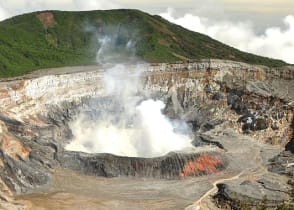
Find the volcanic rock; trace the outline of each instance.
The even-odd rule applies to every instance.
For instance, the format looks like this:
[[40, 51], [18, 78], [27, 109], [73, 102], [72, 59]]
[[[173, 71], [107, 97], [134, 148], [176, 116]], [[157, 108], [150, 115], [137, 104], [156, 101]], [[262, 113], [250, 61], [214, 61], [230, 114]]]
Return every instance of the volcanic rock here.
[[170, 153], [165, 156], [156, 158], [121, 157], [108, 154], [90, 154], [75, 152], [63, 152], [58, 159], [62, 166], [75, 170], [80, 171], [85, 174], [99, 176], [111, 177], [126, 176], [162, 178], [177, 178], [181, 177], [205, 175], [218, 172], [224, 169], [227, 165], [225, 158], [220, 154], [215, 153], [193, 154], [189, 153], [185, 154]]
[[279, 180], [277, 176], [273, 177], [273, 175], [254, 181], [255, 180], [247, 180], [240, 182], [235, 181], [225, 184], [217, 184], [218, 191], [213, 197], [216, 201], [217, 205], [222, 208], [228, 204], [231, 209], [238, 209], [246, 206], [248, 208], [254, 208], [255, 206], [262, 205], [269, 207], [276, 207], [279, 205], [283, 204], [284, 201], [288, 199], [288, 194], [289, 188], [287, 184], [284, 180]]
[[[140, 158], [120, 157], [109, 154], [89, 154], [78, 152], [65, 151], [65, 146], [74, 138], [69, 124], [82, 112], [91, 120], [101, 116], [101, 110], [117, 111], [118, 107], [106, 90], [103, 83], [104, 69], [100, 66], [54, 69], [0, 82], [0, 175], [3, 185], [0, 195], [7, 189], [13, 193], [35, 192], [42, 187], [50, 184], [55, 168], [68, 168], [84, 175], [112, 177], [141, 177], [161, 179], [194, 179], [213, 176], [215, 181], [222, 173], [230, 177], [243, 171], [248, 177], [252, 175], [259, 177], [252, 180], [243, 177], [220, 184], [220, 197], [247, 202], [259, 203], [266, 195], [270, 206], [287, 199], [285, 182], [280, 174], [293, 175], [293, 132], [294, 68], [288, 67], [278, 69], [221, 60], [201, 60], [166, 64], [140, 65], [143, 70], [141, 77], [142, 89], [137, 91], [138, 96], [148, 89], [148, 96], [165, 102], [164, 114], [172, 119], [178, 118], [189, 123], [193, 128], [193, 135], [200, 138], [193, 143], [199, 147], [191, 152], [170, 153], [162, 157], [152, 158]], [[263, 169], [268, 166], [269, 170], [278, 173], [273, 176]], [[135, 70], [139, 67], [130, 65], [129, 70]], [[281, 150], [279, 145], [286, 146], [286, 152]], [[282, 185], [275, 184], [281, 180]], [[262, 175], [266, 180], [261, 180]]]

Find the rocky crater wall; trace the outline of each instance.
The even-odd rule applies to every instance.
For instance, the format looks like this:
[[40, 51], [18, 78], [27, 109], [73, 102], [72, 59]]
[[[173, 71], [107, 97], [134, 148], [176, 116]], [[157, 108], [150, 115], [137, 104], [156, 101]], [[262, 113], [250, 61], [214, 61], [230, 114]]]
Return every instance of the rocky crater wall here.
[[[109, 97], [103, 81], [105, 68], [76, 67], [75, 72], [71, 73], [67, 70], [54, 70], [55, 74], [50, 74], [50, 70], [37, 75], [32, 74], [21, 78], [12, 79], [0, 82], [0, 166], [1, 170], [0, 174], [3, 184], [0, 191], [8, 188], [13, 192], [21, 193], [50, 182], [50, 173], [58, 164], [93, 175], [119, 175], [155, 173], [159, 177], [181, 176], [211, 173], [224, 169], [227, 161], [221, 156], [215, 155], [207, 161], [207, 157], [198, 159], [190, 156], [179, 159], [172, 156], [154, 160], [154, 165], [140, 160], [136, 161], [111, 158], [110, 162], [100, 156], [71, 153], [64, 151], [64, 146], [72, 137], [68, 123], [83, 107], [87, 106], [94, 110], [92, 100], [104, 99]], [[162, 100], [167, 104], [163, 112], [171, 118], [185, 120], [193, 130], [195, 137], [194, 145], [199, 146], [205, 144], [205, 140], [196, 140], [201, 133], [212, 129], [221, 124], [234, 129], [241, 134], [250, 136], [259, 141], [271, 144], [284, 146], [293, 138], [294, 68], [288, 67], [273, 69], [236, 62], [219, 60], [202, 60], [182, 63], [140, 65], [142, 85], [142, 91], [148, 90], [149, 97]], [[138, 66], [131, 65], [127, 68], [130, 73], [137, 70]], [[173, 165], [176, 170], [165, 170], [161, 169]], [[212, 168], [202, 168], [208, 163], [213, 164]], [[128, 171], [122, 170], [125, 164], [132, 170]], [[73, 158], [77, 159], [77, 165], [68, 160]], [[138, 171], [138, 165], [143, 165], [144, 170]], [[182, 161], [181, 164], [173, 164], [177, 161]], [[221, 150], [223, 145], [217, 145]]]

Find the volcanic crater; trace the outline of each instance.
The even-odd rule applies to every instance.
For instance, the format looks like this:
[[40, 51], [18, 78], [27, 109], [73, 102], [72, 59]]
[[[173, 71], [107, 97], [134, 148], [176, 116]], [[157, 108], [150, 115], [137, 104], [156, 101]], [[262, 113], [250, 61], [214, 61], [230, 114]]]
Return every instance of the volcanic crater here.
[[[223, 200], [242, 200], [248, 203], [259, 202], [265, 194], [271, 205], [276, 205], [289, 199], [287, 177], [278, 175], [293, 167], [277, 168], [273, 161], [286, 152], [290, 157], [292, 152], [284, 151], [284, 145], [293, 140], [293, 127], [294, 71], [293, 66], [277, 69], [224, 60], [195, 60], [186, 62], [151, 64], [137, 64], [70, 67], [38, 71], [24, 76], [12, 79], [3, 79], [0, 83], [0, 138], [1, 142], [0, 159], [1, 195], [0, 207], [6, 209], [36, 209], [45, 207], [49, 209], [79, 209], [79, 206], [85, 206], [89, 209], [106, 209], [118, 207], [122, 209], [136, 209], [140, 208], [165, 209], [191, 208], [204, 205], [209, 206], [215, 205], [207, 195], [218, 192], [217, 203], [221, 204]], [[142, 108], [144, 102], [149, 102], [148, 106]], [[118, 137], [108, 135], [119, 132]], [[124, 151], [135, 151], [129, 154]], [[223, 182], [227, 185], [218, 185]], [[132, 148], [126, 150], [122, 147]]]

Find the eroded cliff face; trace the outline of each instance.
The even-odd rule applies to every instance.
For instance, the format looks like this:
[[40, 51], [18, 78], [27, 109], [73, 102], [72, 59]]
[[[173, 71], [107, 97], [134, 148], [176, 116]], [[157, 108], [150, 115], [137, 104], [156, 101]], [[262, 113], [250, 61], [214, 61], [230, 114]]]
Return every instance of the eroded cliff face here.
[[[292, 107], [294, 95], [293, 86], [293, 77], [294, 79], [293, 67], [286, 67], [282, 69], [271, 69], [261, 66], [254, 66], [236, 62], [217, 60], [205, 60], [200, 62], [165, 64], [142, 65], [139, 67], [143, 70], [142, 81], [149, 92], [154, 93], [154, 97], [163, 98], [168, 102], [172, 102], [173, 114], [182, 117], [186, 114], [189, 109], [194, 112], [193, 108], [210, 105], [219, 109], [231, 107], [232, 114], [238, 113], [237, 117], [249, 111], [254, 116], [243, 116], [246, 117], [256, 118], [249, 130], [264, 130], [271, 127], [279, 134], [284, 133], [281, 129], [290, 123], [293, 116], [293, 109]], [[0, 83], [1, 108], [2, 112], [11, 117], [23, 122], [42, 123], [36, 119], [41, 116], [46, 117], [50, 111], [50, 107], [57, 106], [61, 107], [63, 102], [82, 104], [82, 100], [89, 98], [107, 97], [107, 93], [103, 86], [103, 73], [105, 69], [99, 69], [95, 70], [69, 74], [51, 75], [47, 75], [29, 79], [21, 79], [14, 81]], [[245, 119], [243, 118], [238, 121], [242, 124]], [[134, 69], [134, 66], [129, 66], [130, 69]], [[168, 115], [173, 115], [169, 111]]]
[[[272, 69], [262, 66], [255, 66], [237, 62], [218, 60], [202, 60], [193, 62], [182, 63], [141, 65], [142, 93], [148, 91], [148, 97], [163, 100], [167, 105], [163, 112], [171, 118], [185, 120], [193, 130], [195, 138], [193, 142], [194, 146], [215, 145], [213, 148], [201, 150], [194, 154], [170, 155], [157, 159], [145, 161], [140, 159], [125, 159], [119, 157], [69, 152], [64, 150], [65, 145], [72, 139], [72, 133], [68, 124], [77, 114], [86, 109], [92, 114], [99, 109], [101, 101], [112, 103], [103, 81], [104, 68], [98, 67], [81, 67], [73, 73], [64, 69], [45, 72], [0, 82], [0, 154], [1, 198], [7, 206], [14, 193], [21, 193], [34, 190], [39, 186], [43, 186], [49, 183], [52, 171], [58, 166], [70, 168], [89, 175], [116, 176], [134, 176], [138, 175], [164, 178], [192, 176], [215, 173], [234, 166], [229, 165], [230, 159], [226, 154], [227, 149], [222, 142], [205, 137], [204, 132], [221, 133], [219, 127], [233, 129], [240, 137], [245, 136], [266, 145], [275, 145], [283, 147], [293, 138], [293, 133], [294, 93], [294, 67], [286, 67], [279, 69]], [[278, 170], [282, 174], [284, 169], [291, 172], [293, 165]], [[139, 67], [130, 65], [127, 69], [131, 72]]]
[[[293, 69], [287, 68], [274, 71], [274, 70], [263, 67], [246, 65], [246, 64], [217, 61], [213, 61], [209, 63], [196, 63], [184, 65], [177, 64], [171, 67], [175, 71], [157, 71], [163, 66], [157, 66], [155, 72], [147, 77], [147, 88], [161, 92], [166, 92], [173, 105], [174, 110], [172, 110], [175, 115], [182, 116], [196, 125], [200, 115], [196, 116], [199, 109], [206, 118], [216, 121], [228, 121], [238, 130], [242, 130], [258, 139], [270, 142], [274, 144], [279, 144], [282, 137], [285, 144], [291, 137], [291, 130], [290, 126], [293, 115], [293, 106], [291, 106], [293, 97]], [[179, 69], [185, 69], [182, 71], [176, 71]]]

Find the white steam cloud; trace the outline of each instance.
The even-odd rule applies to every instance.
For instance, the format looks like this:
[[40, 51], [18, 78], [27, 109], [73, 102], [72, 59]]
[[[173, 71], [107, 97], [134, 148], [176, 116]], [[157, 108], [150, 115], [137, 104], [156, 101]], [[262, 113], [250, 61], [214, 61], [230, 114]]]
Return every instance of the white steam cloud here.
[[104, 59], [103, 56], [104, 55], [106, 50], [108, 50], [110, 46], [109, 46], [111, 42], [111, 38], [108, 36], [103, 36], [105, 37], [98, 38], [98, 42], [100, 45], [100, 47], [97, 53], [96, 60], [99, 62], [103, 62]]
[[271, 27], [266, 29], [263, 34], [260, 35], [256, 34], [251, 23], [245, 22], [217, 21], [212, 23], [206, 18], [189, 14], [185, 14], [184, 16], [177, 18], [174, 17], [174, 10], [170, 8], [165, 13], [159, 14], [164, 18], [174, 23], [182, 26], [190, 30], [206, 34], [217, 40], [221, 41], [232, 46], [244, 51], [268, 57], [281, 59], [289, 63], [294, 64], [294, 16], [290, 15], [286, 16], [283, 21], [285, 29], [278, 27]]
[[138, 124], [124, 125], [121, 127], [120, 123], [111, 123], [109, 124], [104, 121], [99, 121], [94, 124], [85, 123], [85, 122], [81, 117], [71, 125], [75, 138], [71, 143], [66, 146], [66, 150], [79, 151], [90, 153], [109, 153], [122, 156], [141, 157], [152, 157], [164, 155], [169, 152], [192, 148], [191, 139], [188, 135], [175, 132], [175, 128], [167, 117], [164, 116], [161, 111], [165, 106], [163, 102], [150, 99], [142, 102], [134, 108], [136, 114], [134, 120]]
[[[109, 35], [99, 36], [98, 34], [98, 42], [100, 45], [100, 47], [97, 53], [96, 58], [97, 62], [101, 64], [112, 63], [125, 63], [130, 62], [134, 63], [136, 60], [134, 43], [132, 40], [128, 40], [124, 45], [118, 46], [117, 42], [118, 38], [114, 35]], [[116, 33], [115, 29], [114, 31], [113, 29], [111, 33], [116, 34]]]
[[[89, 120], [83, 113], [74, 121], [70, 125], [74, 138], [66, 147], [67, 150], [91, 153], [110, 153], [123, 156], [142, 157], [153, 157], [167, 154], [168, 152], [181, 150], [194, 147], [191, 145], [190, 128], [183, 122], [172, 121], [162, 114], [162, 110], [165, 108], [165, 104], [159, 100], [146, 99], [146, 94], [143, 93], [142, 83], [140, 79], [140, 73], [143, 70], [138, 67], [131, 70], [124, 65], [116, 65], [105, 73], [103, 80], [105, 88], [105, 92], [111, 99], [104, 108], [99, 107], [99, 116], [95, 119]], [[105, 101], [109, 99], [100, 99]]]

